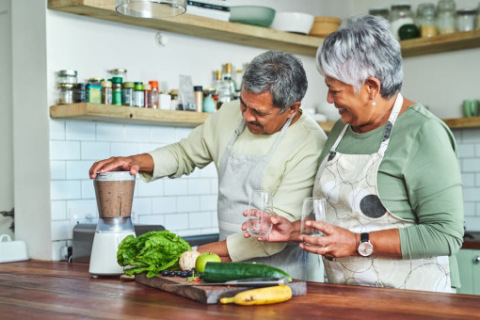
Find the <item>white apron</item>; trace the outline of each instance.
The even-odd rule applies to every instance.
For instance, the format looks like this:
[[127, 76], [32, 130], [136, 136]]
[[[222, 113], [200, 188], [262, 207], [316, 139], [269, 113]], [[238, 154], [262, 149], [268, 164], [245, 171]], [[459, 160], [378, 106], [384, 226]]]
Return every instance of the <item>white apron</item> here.
[[[219, 179], [218, 206], [219, 239], [224, 240], [230, 235], [236, 233], [241, 232], [241, 226], [246, 220], [242, 213], [248, 209], [250, 195], [253, 190], [258, 189], [262, 189], [263, 178], [267, 164], [275, 151], [294, 117], [293, 115], [286, 122], [268, 152], [264, 155], [256, 155], [240, 154], [233, 152], [233, 146], [238, 137], [245, 128], [245, 119], [242, 120], [226, 148], [219, 165], [218, 172]], [[257, 258], [250, 260], [280, 268], [296, 279], [305, 279], [305, 272], [306, 254], [299, 248], [298, 244], [290, 243], [283, 251], [268, 257]]]
[[[382, 205], [379, 195], [377, 181], [378, 170], [388, 146], [394, 125], [403, 103], [403, 98], [399, 93], [385, 128], [382, 142], [378, 151], [372, 154], [343, 154], [335, 151], [348, 128], [347, 124], [331, 149], [329, 155], [322, 163], [317, 174], [314, 189], [314, 194], [327, 199], [326, 217], [327, 223], [339, 226], [356, 233], [407, 227], [415, 224], [415, 221], [399, 218]], [[440, 292], [451, 292], [449, 261], [448, 256], [406, 260], [373, 256], [369, 257], [352, 256], [330, 260], [323, 258], [328, 281], [334, 283], [431, 291]]]

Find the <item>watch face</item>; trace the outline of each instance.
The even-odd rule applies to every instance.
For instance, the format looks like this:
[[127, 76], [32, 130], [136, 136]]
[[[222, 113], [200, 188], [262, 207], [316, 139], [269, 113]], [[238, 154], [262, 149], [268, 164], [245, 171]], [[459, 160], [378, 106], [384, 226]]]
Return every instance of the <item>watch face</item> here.
[[373, 251], [373, 245], [369, 242], [363, 242], [359, 244], [358, 250], [359, 254], [366, 257], [371, 255]]

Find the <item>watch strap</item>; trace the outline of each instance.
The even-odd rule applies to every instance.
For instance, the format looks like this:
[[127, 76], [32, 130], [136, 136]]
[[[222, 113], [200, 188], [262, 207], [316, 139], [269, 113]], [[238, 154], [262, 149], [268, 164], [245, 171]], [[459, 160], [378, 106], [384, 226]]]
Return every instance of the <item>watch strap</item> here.
[[364, 232], [366, 233], [361, 233], [361, 236], [360, 243], [367, 242], [369, 241], [369, 233], [368, 233]]

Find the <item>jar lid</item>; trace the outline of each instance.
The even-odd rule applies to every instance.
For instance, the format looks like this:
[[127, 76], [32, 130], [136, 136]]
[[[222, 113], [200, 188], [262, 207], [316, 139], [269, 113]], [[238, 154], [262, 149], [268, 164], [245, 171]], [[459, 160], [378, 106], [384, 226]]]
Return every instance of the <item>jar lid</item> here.
[[125, 82], [124, 84], [123, 82], [123, 87], [126, 88], [132, 88], [134, 87], [134, 83], [132, 82]]
[[74, 85], [75, 84], [69, 83], [59, 83], [58, 86], [58, 88], [65, 89], [73, 89]]
[[194, 86], [194, 91], [203, 91], [203, 87], [201, 86]]
[[120, 85], [123, 81], [122, 77], [112, 77], [111, 82], [114, 83], [120, 83]]
[[137, 90], [143, 90], [144, 87], [142, 82], [134, 82], [134, 89]]
[[87, 78], [87, 82], [91, 84], [98, 84], [102, 82], [103, 80], [104, 82], [104, 78], [93, 77], [88, 79]]
[[97, 175], [95, 179], [97, 181], [128, 181], [135, 180], [135, 176], [131, 175], [129, 171], [113, 171], [111, 172], [101, 173], [97, 173]]
[[121, 75], [125, 75], [127, 72], [127, 70], [122, 68], [116, 68], [112, 69], [108, 70], [108, 71], [110, 74]]
[[158, 81], [149, 81], [149, 85], [150, 84], [152, 88], [158, 88]]
[[144, 84], [143, 86], [144, 90], [151, 90], [151, 85], [149, 84]]
[[112, 87], [112, 82], [107, 80], [108, 81], [103, 81], [99, 84], [103, 87], [108, 87], [106, 88]]
[[61, 70], [58, 72], [58, 76], [71, 76], [76, 77], [77, 75], [77, 71], [75, 70]]
[[477, 15], [477, 11], [476, 9], [468, 8], [464, 8], [466, 9], [461, 9], [457, 10], [457, 14], [460, 15]]
[[179, 92], [178, 89], [173, 89], [170, 91], [170, 95], [178, 95]]
[[411, 5], [407, 3], [399, 3], [391, 5], [391, 9], [394, 10], [409, 10], [411, 9]]
[[389, 13], [389, 9], [385, 7], [377, 7], [379, 8], [374, 7], [374, 8], [369, 9], [369, 14], [373, 15], [380, 14], [387, 14]]

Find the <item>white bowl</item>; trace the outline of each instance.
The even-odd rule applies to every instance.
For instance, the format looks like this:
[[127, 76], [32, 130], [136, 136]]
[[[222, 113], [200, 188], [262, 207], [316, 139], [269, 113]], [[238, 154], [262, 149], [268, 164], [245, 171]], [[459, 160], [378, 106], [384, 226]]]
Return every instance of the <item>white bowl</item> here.
[[294, 12], [277, 12], [271, 25], [270, 28], [277, 30], [302, 34], [308, 34], [312, 27], [314, 20], [314, 16], [310, 14]]

